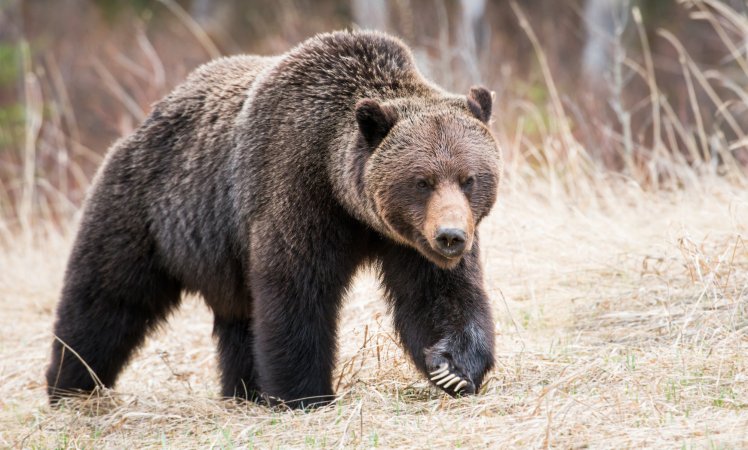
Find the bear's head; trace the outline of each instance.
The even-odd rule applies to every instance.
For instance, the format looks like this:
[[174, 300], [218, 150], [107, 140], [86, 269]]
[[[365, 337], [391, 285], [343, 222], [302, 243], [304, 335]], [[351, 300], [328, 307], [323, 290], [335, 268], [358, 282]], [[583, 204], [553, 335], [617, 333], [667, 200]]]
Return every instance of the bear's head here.
[[439, 267], [447, 269], [455, 267], [464, 255], [472, 249], [477, 225], [487, 214], [496, 200], [501, 168], [501, 158], [498, 146], [487, 125], [491, 115], [492, 96], [484, 87], [473, 87], [466, 97], [444, 97], [434, 100], [407, 98], [381, 102], [373, 99], [362, 99], [357, 102], [355, 112], [358, 129], [358, 149], [366, 155], [361, 177], [364, 193], [381, 229], [390, 237], [414, 248]]

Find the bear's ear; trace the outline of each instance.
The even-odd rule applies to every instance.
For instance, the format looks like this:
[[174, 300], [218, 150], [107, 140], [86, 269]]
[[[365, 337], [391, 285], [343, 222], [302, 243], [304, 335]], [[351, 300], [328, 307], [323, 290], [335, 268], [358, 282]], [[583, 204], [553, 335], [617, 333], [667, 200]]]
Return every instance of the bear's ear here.
[[468, 108], [474, 116], [486, 124], [490, 120], [492, 111], [492, 104], [493, 100], [492, 95], [487, 89], [481, 86], [474, 86], [470, 88], [467, 98]]
[[398, 118], [397, 112], [392, 108], [386, 105], [382, 105], [375, 100], [368, 98], [357, 101], [355, 108], [355, 114], [357, 123], [362, 135], [366, 141], [372, 148], [377, 146], [384, 138], [395, 124]]

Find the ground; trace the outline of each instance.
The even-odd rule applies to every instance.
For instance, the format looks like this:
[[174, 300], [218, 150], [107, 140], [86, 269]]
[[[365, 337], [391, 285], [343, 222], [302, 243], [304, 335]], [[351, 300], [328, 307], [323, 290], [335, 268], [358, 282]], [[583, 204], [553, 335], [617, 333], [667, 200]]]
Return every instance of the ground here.
[[404, 356], [393, 336], [390, 319], [375, 280], [368, 271], [360, 274], [343, 311], [337, 379], [338, 402], [314, 412], [289, 411], [220, 400], [210, 313], [198, 298], [188, 298], [166, 326], [150, 339], [126, 370], [116, 388], [93, 400], [68, 403], [58, 411], [47, 406], [43, 374], [48, 361], [54, 308], [58, 298], [71, 232], [48, 230], [46, 238], [7, 238], [0, 254], [0, 447], [231, 448], [365, 447], [620, 448], [633, 447], [738, 448], [748, 444], [748, 190], [718, 178], [701, 178], [677, 190], [645, 189], [621, 177], [575, 184], [572, 189], [543, 178], [514, 176], [510, 169], [496, 208], [480, 228], [486, 283], [494, 307], [498, 365], [488, 376], [481, 395], [454, 400], [429, 387]]

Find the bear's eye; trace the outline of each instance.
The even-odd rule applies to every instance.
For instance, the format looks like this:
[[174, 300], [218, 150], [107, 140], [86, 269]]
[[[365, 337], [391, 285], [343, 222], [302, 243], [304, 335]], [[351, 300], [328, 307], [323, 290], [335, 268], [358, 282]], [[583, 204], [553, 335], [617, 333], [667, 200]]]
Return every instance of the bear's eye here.
[[462, 186], [465, 188], [469, 188], [470, 187], [474, 184], [475, 180], [475, 177], [473, 176], [469, 176], [462, 182]]
[[430, 184], [425, 180], [423, 179], [419, 179], [416, 184], [419, 189], [424, 190], [428, 189], [430, 188]]

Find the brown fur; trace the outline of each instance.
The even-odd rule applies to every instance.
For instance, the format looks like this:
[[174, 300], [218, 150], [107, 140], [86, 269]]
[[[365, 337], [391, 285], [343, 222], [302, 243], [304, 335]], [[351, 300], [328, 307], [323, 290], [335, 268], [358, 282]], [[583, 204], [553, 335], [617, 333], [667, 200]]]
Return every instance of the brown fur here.
[[[449, 94], [422, 77], [403, 43], [382, 33], [339, 33], [316, 36], [281, 56], [270, 58], [247, 56], [220, 59], [195, 71], [185, 83], [156, 105], [148, 118], [133, 134], [114, 145], [92, 188], [68, 266], [55, 329], [52, 360], [46, 377], [52, 401], [71, 391], [90, 391], [94, 385], [85, 365], [64, 349], [73, 348], [106, 386], [112, 385], [131, 354], [180, 302], [180, 292], [199, 292], [214, 313], [223, 395], [253, 398], [263, 393], [298, 407], [332, 400], [332, 372], [335, 361], [338, 311], [344, 293], [359, 265], [374, 263], [379, 270], [399, 335], [419, 370], [426, 373], [443, 364], [466, 381], [462, 393], [474, 393], [493, 364], [493, 325], [482, 281], [476, 227], [495, 202], [500, 173], [498, 147], [486, 125], [491, 113], [490, 92], [476, 87], [466, 96]], [[445, 257], [436, 246], [435, 234], [445, 224], [463, 229], [469, 241], [461, 255]]]

